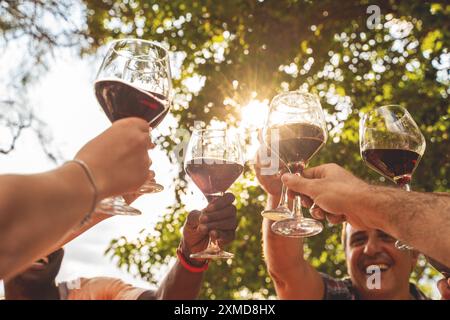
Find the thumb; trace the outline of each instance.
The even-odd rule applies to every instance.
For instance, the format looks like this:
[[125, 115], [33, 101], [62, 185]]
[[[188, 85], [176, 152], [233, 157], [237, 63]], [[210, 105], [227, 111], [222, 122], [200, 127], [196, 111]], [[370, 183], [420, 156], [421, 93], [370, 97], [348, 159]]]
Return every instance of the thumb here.
[[315, 192], [315, 181], [312, 179], [308, 179], [298, 175], [287, 173], [282, 176], [282, 181], [285, 186], [292, 191], [299, 193], [304, 194], [312, 198], [314, 198]]

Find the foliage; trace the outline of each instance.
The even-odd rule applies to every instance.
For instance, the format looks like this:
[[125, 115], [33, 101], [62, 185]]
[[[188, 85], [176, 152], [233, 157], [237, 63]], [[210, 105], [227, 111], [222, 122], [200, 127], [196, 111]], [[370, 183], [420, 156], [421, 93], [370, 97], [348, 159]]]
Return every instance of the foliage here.
[[[382, 14], [380, 23], [373, 31], [366, 26], [368, 1], [304, 1], [300, 0], [266, 1], [235, 0], [224, 2], [206, 1], [130, 1], [126, 3], [110, 1], [88, 1], [90, 34], [98, 45], [117, 37], [134, 36], [166, 42], [172, 51], [184, 58], [175, 86], [178, 91], [178, 100], [173, 109], [178, 128], [192, 129], [193, 121], [225, 120], [230, 126], [240, 126], [240, 110], [252, 99], [263, 101], [282, 91], [304, 88], [318, 94], [327, 113], [330, 138], [328, 144], [317, 156], [312, 165], [332, 161], [343, 165], [359, 176], [376, 183], [384, 182], [378, 175], [366, 168], [360, 159], [358, 141], [358, 124], [360, 112], [385, 104], [396, 103], [408, 107], [426, 137], [427, 150], [415, 175], [413, 189], [425, 191], [449, 191], [450, 149], [448, 131], [450, 125], [449, 88], [449, 18], [450, 6], [439, 2], [410, 1], [399, 3], [395, 1], [378, 1]], [[273, 296], [274, 291], [261, 255], [261, 211], [264, 201], [263, 191], [255, 184], [253, 171], [248, 166], [244, 176], [232, 189], [237, 196], [239, 223], [237, 239], [228, 249], [236, 254], [235, 260], [213, 264], [206, 277], [202, 293], [202, 298], [263, 298]], [[176, 201], [156, 227], [157, 233], [134, 241], [114, 240], [109, 251], [119, 259], [119, 266], [136, 267], [140, 276], [154, 282], [158, 267], [167, 264], [174, 255], [180, 236], [179, 231], [186, 213], [181, 202], [181, 196], [187, 191], [182, 172], [177, 180]], [[306, 252], [311, 263], [320, 270], [339, 277], [345, 274], [345, 261], [339, 239], [339, 228], [329, 226], [323, 233], [306, 241]], [[436, 272], [426, 266], [422, 259], [413, 277], [417, 280], [435, 276]], [[187, 84], [190, 78], [201, 79], [205, 83], [198, 92], [192, 92]], [[165, 136], [168, 152], [176, 145], [171, 136]]]
[[[449, 141], [450, 109], [448, 102], [449, 86], [449, 5], [444, 1], [381, 1], [281, 0], [277, 1], [259, 0], [200, 1], [164, 0], [84, 0], [87, 27], [84, 31], [88, 45], [81, 51], [92, 52], [112, 39], [124, 37], [138, 37], [164, 42], [174, 54], [176, 98], [172, 111], [177, 123], [171, 127], [171, 133], [158, 138], [175, 164], [176, 158], [173, 152], [180, 141], [175, 131], [179, 129], [192, 130], [195, 120], [207, 123], [213, 119], [221, 119], [231, 126], [241, 127], [241, 111], [251, 100], [268, 101], [278, 92], [303, 88], [318, 94], [326, 111], [330, 137], [327, 144], [312, 163], [337, 162], [361, 177], [376, 183], [383, 183], [379, 176], [365, 167], [359, 156], [358, 125], [360, 113], [379, 105], [395, 103], [407, 106], [426, 137], [427, 149], [414, 178], [413, 189], [424, 191], [449, 191], [450, 149]], [[212, 264], [205, 278], [201, 298], [268, 298], [275, 294], [261, 255], [261, 211], [266, 197], [255, 181], [251, 166], [247, 164], [244, 176], [232, 187], [237, 199], [239, 226], [236, 240], [228, 249], [236, 254], [236, 259]], [[182, 199], [187, 190], [184, 172], [175, 181], [175, 201], [153, 231], [144, 230], [139, 238], [131, 241], [124, 238], [113, 240], [108, 252], [117, 259], [119, 265], [152, 282], [156, 282], [161, 272], [175, 255], [186, 213]], [[346, 274], [338, 227], [327, 227], [323, 233], [306, 241], [306, 251], [309, 261], [320, 270], [339, 277]], [[370, 30], [366, 24], [368, 18], [367, 7], [375, 4], [381, 8], [381, 24]], [[0, 27], [4, 35], [17, 30], [28, 30], [27, 24], [16, 27], [14, 21], [1, 14]], [[432, 277], [437, 274], [421, 261], [412, 278], [418, 280]], [[14, 7], [14, 1], [1, 1], [1, 9]], [[45, 1], [23, 1], [37, 6]], [[247, 130], [252, 135], [257, 127]], [[196, 88], [192, 83], [203, 84]]]

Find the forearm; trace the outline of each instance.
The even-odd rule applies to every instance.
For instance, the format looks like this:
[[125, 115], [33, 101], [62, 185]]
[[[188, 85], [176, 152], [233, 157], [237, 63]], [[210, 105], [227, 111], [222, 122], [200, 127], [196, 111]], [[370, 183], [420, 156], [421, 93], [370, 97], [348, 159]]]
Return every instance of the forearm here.
[[177, 259], [176, 263], [171, 269], [162, 282], [155, 294], [156, 299], [161, 300], [192, 300], [197, 298], [200, 291], [203, 278], [203, 272], [195, 273], [191, 272], [185, 269]]
[[[317, 271], [309, 265], [303, 256], [303, 241], [300, 239], [284, 237], [276, 234], [271, 231], [271, 226], [274, 222], [268, 219], [264, 218], [262, 227], [263, 235], [263, 251], [268, 270], [274, 283], [277, 294], [280, 299], [320, 299], [323, 295], [323, 286], [321, 278]], [[266, 209], [272, 209], [277, 206], [279, 199], [276, 197], [269, 196]]]
[[50, 254], [55, 251], [62, 247], [66, 244], [70, 242], [74, 239], [81, 235], [85, 232], [92, 228], [99, 223], [111, 217], [112, 216], [105, 215], [101, 215], [103, 216], [95, 216], [87, 223], [81, 227], [70, 232], [66, 235], [59, 241], [48, 250], [47, 251], [46, 255]]
[[362, 217], [367, 217], [374, 228], [378, 228], [401, 240], [427, 255], [432, 257], [450, 267], [450, 217], [450, 195], [439, 195], [430, 193], [408, 192], [402, 190], [391, 188], [375, 186], [370, 186], [368, 190], [360, 193], [359, 199], [353, 202], [357, 205], [352, 208], [354, 214], [358, 214]]
[[[297, 239], [279, 236], [271, 231], [271, 225], [275, 222], [264, 217], [262, 226], [263, 240], [263, 251], [269, 271], [269, 272], [284, 273], [284, 271], [304, 262], [303, 257], [303, 247], [302, 242]], [[267, 203], [265, 209], [273, 209], [277, 207], [280, 198], [277, 196], [268, 195]]]
[[91, 209], [93, 198], [93, 192], [85, 174], [76, 164], [68, 164], [60, 168], [46, 173], [24, 176], [0, 176], [1, 195], [0, 204], [0, 255], [0, 278], [6, 278], [21, 271], [34, 261], [45, 255], [50, 248], [63, 238], [66, 234], [80, 223], [84, 216]]

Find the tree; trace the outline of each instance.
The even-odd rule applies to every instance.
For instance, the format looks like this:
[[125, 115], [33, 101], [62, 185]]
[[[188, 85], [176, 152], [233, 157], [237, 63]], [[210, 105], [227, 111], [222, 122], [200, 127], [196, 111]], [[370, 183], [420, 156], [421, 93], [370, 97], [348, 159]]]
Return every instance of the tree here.
[[[395, 1], [377, 1], [381, 14], [381, 23], [371, 30], [366, 26], [368, 1], [343, 2], [290, 0], [280, 1], [262, 1], [238, 0], [219, 2], [205, 0], [189, 2], [179, 1], [87, 1], [89, 34], [98, 45], [117, 37], [134, 36], [166, 42], [172, 51], [184, 58], [180, 76], [174, 80], [179, 95], [173, 111], [179, 127], [191, 130], [195, 121], [208, 122], [212, 119], [222, 119], [232, 126], [240, 126], [240, 110], [253, 99], [269, 99], [278, 92], [303, 87], [319, 95], [328, 114], [330, 141], [318, 155], [313, 164], [333, 161], [339, 163], [364, 178], [380, 183], [378, 176], [364, 166], [359, 156], [358, 139], [358, 113], [382, 104], [397, 103], [408, 107], [427, 138], [427, 151], [416, 173], [413, 188], [424, 191], [449, 191], [448, 173], [450, 165], [448, 87], [449, 5], [439, 1], [410, 1], [399, 4]], [[203, 298], [269, 297], [274, 293], [261, 253], [260, 214], [264, 200], [262, 190], [254, 184], [254, 173], [248, 165], [243, 176], [233, 188], [237, 201], [239, 224], [237, 239], [228, 249], [237, 253], [235, 260], [213, 263], [206, 277], [202, 293]], [[176, 182], [176, 201], [157, 225], [155, 232], [144, 231], [137, 240], [116, 239], [112, 241], [109, 253], [118, 259], [118, 265], [137, 269], [139, 277], [155, 282], [158, 268], [167, 264], [174, 256], [186, 212], [180, 198], [186, 191], [185, 177], [182, 171]], [[306, 252], [312, 264], [320, 270], [338, 276], [346, 274], [338, 227], [328, 227], [323, 233], [306, 241]], [[414, 276], [416, 280], [437, 275], [421, 262]], [[185, 81], [193, 76], [205, 83], [199, 92], [191, 92]], [[178, 142], [174, 134], [160, 139], [165, 142], [170, 153]]]
[[[0, 102], [0, 128], [4, 134], [0, 144], [0, 155], [5, 155], [14, 150], [17, 141], [24, 130], [32, 130], [37, 136], [46, 155], [55, 162], [61, 157], [51, 144], [51, 134], [43, 121], [39, 119], [31, 103], [26, 98], [27, 88], [46, 72], [51, 61], [56, 51], [62, 48], [77, 48], [82, 52], [90, 46], [83, 27], [72, 12], [76, 11], [76, 7], [71, 1], [11, 0], [0, 0], [0, 47], [4, 55], [11, 56], [10, 51], [14, 51], [14, 56], [3, 65], [0, 80], [0, 89], [3, 93]], [[20, 50], [23, 55], [17, 55]]]
[[[112, 39], [129, 36], [147, 38], [167, 43], [176, 57], [175, 62], [182, 61], [180, 74], [173, 81], [178, 95], [171, 112], [179, 124], [170, 135], [158, 138], [175, 164], [177, 158], [173, 152], [180, 141], [175, 129], [192, 129], [195, 121], [223, 120], [230, 126], [242, 125], [241, 111], [252, 99], [269, 100], [278, 92], [303, 88], [318, 94], [327, 113], [330, 138], [325, 148], [317, 155], [312, 165], [332, 161], [343, 165], [361, 177], [373, 182], [382, 183], [377, 175], [366, 168], [360, 159], [358, 144], [358, 113], [382, 104], [399, 103], [407, 107], [423, 131], [427, 141], [427, 150], [415, 175], [413, 189], [425, 191], [449, 191], [450, 149], [448, 131], [450, 124], [448, 100], [449, 74], [449, 5], [444, 1], [410, 1], [401, 3], [391, 0], [376, 1], [381, 13], [381, 22], [371, 30], [367, 25], [369, 1], [361, 0], [352, 2], [291, 0], [270, 1], [234, 0], [223, 2], [207, 0], [187, 2], [182, 1], [102, 0], [85, 1], [82, 13], [86, 18], [87, 26], [78, 25], [60, 38], [46, 32], [55, 30], [41, 27], [35, 17], [47, 12], [59, 22], [65, 21], [64, 14], [68, 12], [68, 1], [0, 1], [0, 28], [5, 41], [25, 36], [24, 43], [42, 43], [34, 53], [51, 53], [58, 40], [61, 45], [71, 45], [79, 36], [86, 42], [81, 51], [86, 54]], [[254, 171], [247, 164], [243, 177], [232, 187], [237, 199], [239, 226], [236, 240], [228, 249], [236, 254], [235, 260], [212, 263], [206, 276], [201, 298], [263, 298], [273, 296], [274, 291], [261, 255], [261, 212], [265, 198], [263, 192], [254, 182]], [[175, 201], [153, 231], [144, 230], [139, 238], [129, 241], [124, 238], [112, 240], [108, 253], [117, 259], [118, 265], [133, 270], [143, 278], [155, 283], [159, 271], [174, 257], [186, 211], [181, 200], [187, 190], [184, 172], [176, 180]], [[339, 227], [328, 227], [319, 235], [307, 240], [305, 251], [311, 263], [321, 271], [338, 276], [345, 275], [344, 257], [339, 240]], [[26, 112], [4, 122], [12, 128], [12, 137], [17, 136], [33, 118]], [[437, 274], [421, 262], [413, 277], [417, 280], [432, 277]], [[26, 72], [37, 69], [24, 67], [18, 70], [26, 71], [15, 83], [19, 90], [30, 78]], [[246, 141], [250, 142], [257, 128], [248, 128]], [[198, 89], [188, 85], [193, 78], [203, 85]], [[0, 107], [13, 105], [9, 98], [0, 103]], [[36, 58], [37, 66], [45, 65], [42, 58]], [[6, 119], [1, 112], [0, 125]], [[25, 109], [15, 104], [21, 112]]]

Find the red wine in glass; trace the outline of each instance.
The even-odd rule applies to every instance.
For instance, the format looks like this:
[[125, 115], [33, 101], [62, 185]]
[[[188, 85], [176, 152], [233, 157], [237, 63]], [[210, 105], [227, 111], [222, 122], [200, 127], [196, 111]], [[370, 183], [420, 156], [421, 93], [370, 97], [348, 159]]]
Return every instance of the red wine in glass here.
[[[293, 173], [298, 172], [301, 168], [296, 169], [296, 164], [302, 163], [306, 165], [309, 161], [320, 149], [324, 145], [325, 141], [323, 130], [321, 127], [315, 125], [304, 123], [293, 123], [291, 124], [284, 124], [270, 128], [267, 133], [270, 136], [273, 130], [278, 130], [278, 134], [279, 140], [275, 141], [278, 143], [278, 154], [281, 160], [290, 168]], [[270, 141], [269, 137], [266, 141]]]
[[410, 183], [411, 177], [421, 158], [420, 154], [411, 150], [401, 149], [381, 149], [376, 148], [372, 149], [367, 149], [362, 151], [362, 157], [371, 168], [386, 177], [390, 179], [400, 186], [402, 186]]
[[168, 99], [162, 95], [152, 92], [143, 90], [135, 87], [123, 81], [110, 79], [112, 80], [99, 80], [95, 82], [95, 91], [97, 99], [111, 122], [128, 117], [138, 117], [147, 121], [152, 128], [155, 128], [163, 119], [169, 110], [169, 106]]
[[243, 166], [237, 163], [220, 159], [208, 158], [197, 158], [186, 162], [185, 167], [187, 173], [210, 202], [214, 197], [214, 195], [218, 195], [224, 193], [240, 175], [243, 171]]
[[[146, 120], [151, 127], [156, 127], [164, 118], [169, 110], [172, 92], [169, 53], [162, 45], [156, 42], [140, 39], [133, 39], [129, 38], [112, 41], [98, 71], [94, 85], [95, 96], [108, 118], [113, 122], [126, 117], [138, 117]], [[103, 199], [98, 208], [105, 213], [118, 214], [141, 214], [138, 210], [127, 205], [122, 197]], [[161, 192], [165, 187], [148, 178], [138, 191], [140, 194]]]
[[[301, 173], [309, 161], [321, 148], [325, 143], [325, 134], [322, 127], [313, 124], [312, 123], [288, 123], [272, 126], [267, 131], [266, 141], [270, 141], [274, 144], [270, 147], [286, 165], [291, 173]], [[274, 223], [271, 228], [275, 233], [290, 237], [303, 237], [312, 236], [322, 231], [323, 227], [319, 221], [313, 219], [305, 218], [299, 215], [292, 218], [280, 220]], [[298, 194], [294, 203], [294, 212], [301, 214], [300, 196]], [[277, 131], [274, 135], [273, 130]], [[277, 137], [272, 141], [273, 137]]]
[[[409, 112], [403, 107], [399, 105], [385, 105], [369, 111], [362, 116], [360, 122], [360, 136], [359, 134], [361, 156], [367, 165], [374, 170], [397, 184], [400, 187], [406, 191], [411, 191], [410, 184], [412, 175], [417, 167], [424, 152], [426, 147], [426, 141], [420, 129]], [[414, 249], [400, 240], [396, 240], [395, 247], [401, 250], [407, 249], [409, 250]]]

